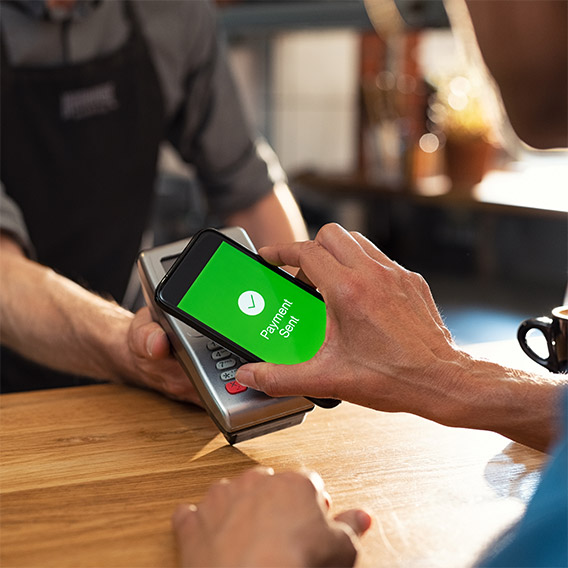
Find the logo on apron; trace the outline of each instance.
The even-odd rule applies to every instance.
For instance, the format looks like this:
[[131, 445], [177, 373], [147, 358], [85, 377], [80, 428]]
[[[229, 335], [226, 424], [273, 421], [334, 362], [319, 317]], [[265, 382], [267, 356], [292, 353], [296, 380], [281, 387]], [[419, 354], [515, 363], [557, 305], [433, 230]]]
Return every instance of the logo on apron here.
[[62, 93], [60, 100], [60, 111], [62, 120], [80, 120], [94, 116], [106, 114], [116, 110], [119, 106], [115, 90], [115, 83], [107, 82], [92, 87], [69, 91]]

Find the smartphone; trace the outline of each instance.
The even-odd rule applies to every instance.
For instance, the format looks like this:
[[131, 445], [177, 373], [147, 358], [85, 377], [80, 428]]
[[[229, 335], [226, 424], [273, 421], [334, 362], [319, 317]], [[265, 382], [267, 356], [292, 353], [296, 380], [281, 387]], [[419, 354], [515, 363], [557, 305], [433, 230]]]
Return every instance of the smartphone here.
[[[218, 231], [206, 228], [193, 238], [158, 286], [155, 298], [157, 304], [164, 310], [249, 362], [266, 361], [279, 364], [295, 364], [307, 361], [317, 353], [324, 341], [326, 328], [326, 308], [322, 297], [317, 291]], [[340, 403], [336, 399], [308, 399], [321, 406], [332, 407]]]
[[[143, 293], [153, 317], [165, 330], [172, 346], [172, 350], [178, 361], [199, 394], [204, 407], [215, 424], [231, 445], [300, 424], [315, 405], [303, 397], [284, 397], [274, 398], [256, 390], [243, 388], [234, 379], [235, 373], [244, 360], [185, 323], [162, 310], [155, 301], [156, 290], [166, 273], [173, 265], [188, 244], [188, 238], [141, 251], [138, 258], [137, 267]], [[229, 227], [221, 230], [254, 252], [254, 246], [245, 231], [239, 227]]]

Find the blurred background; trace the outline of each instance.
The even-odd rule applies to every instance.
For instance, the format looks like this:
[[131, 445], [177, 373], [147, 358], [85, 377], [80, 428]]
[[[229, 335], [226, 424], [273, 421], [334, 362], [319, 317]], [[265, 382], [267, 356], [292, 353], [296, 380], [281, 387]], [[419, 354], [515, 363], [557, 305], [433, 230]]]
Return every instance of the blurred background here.
[[[313, 235], [322, 224], [336, 220], [348, 229], [361, 231], [399, 263], [426, 276], [446, 324], [460, 344], [515, 338], [518, 325], [525, 318], [548, 313], [552, 307], [562, 304], [566, 286], [568, 257], [568, 160], [565, 152], [534, 152], [503, 138], [503, 130], [482, 104], [488, 87], [477, 79], [452, 33], [440, 0], [396, 0], [406, 25], [403, 33], [384, 39], [372, 28], [362, 0], [244, 1], [218, 0], [219, 22], [227, 41], [231, 64], [253, 127], [276, 152]], [[180, 164], [169, 147], [162, 153], [159, 197], [153, 218], [156, 244], [179, 239], [211, 222], [191, 171]]]

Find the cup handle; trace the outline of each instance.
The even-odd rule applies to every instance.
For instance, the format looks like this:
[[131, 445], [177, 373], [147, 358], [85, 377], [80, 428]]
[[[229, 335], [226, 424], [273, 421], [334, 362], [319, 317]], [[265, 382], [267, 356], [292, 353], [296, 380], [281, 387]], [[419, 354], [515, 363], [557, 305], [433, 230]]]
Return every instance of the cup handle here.
[[[541, 317], [528, 319], [522, 322], [519, 327], [517, 333], [517, 338], [521, 348], [531, 359], [550, 370], [555, 371], [556, 362], [553, 356], [553, 350], [550, 344], [551, 340], [551, 328], [553, 321], [550, 317]], [[530, 348], [526, 340], [526, 334], [532, 329], [537, 329], [543, 333], [547, 341], [548, 357], [546, 358], [541, 357]]]

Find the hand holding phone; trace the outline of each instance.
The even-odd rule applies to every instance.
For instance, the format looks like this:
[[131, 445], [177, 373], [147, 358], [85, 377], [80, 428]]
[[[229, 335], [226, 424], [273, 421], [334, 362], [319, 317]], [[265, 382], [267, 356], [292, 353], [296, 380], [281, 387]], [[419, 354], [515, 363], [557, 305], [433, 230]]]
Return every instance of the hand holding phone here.
[[[294, 364], [306, 361], [315, 355], [324, 342], [326, 329], [326, 309], [322, 298], [316, 290], [267, 262], [257, 255], [221, 233], [212, 229], [206, 229], [195, 236], [166, 275], [156, 290], [156, 302], [164, 310], [249, 362], [266, 361], [279, 364]], [[332, 399], [309, 399], [328, 408], [340, 402]]]

